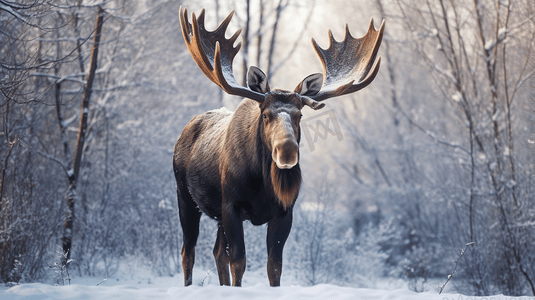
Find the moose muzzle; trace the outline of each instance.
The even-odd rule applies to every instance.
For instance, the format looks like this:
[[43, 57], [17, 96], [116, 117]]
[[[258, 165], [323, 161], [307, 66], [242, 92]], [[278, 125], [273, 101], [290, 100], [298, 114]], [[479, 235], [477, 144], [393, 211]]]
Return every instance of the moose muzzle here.
[[298, 155], [299, 147], [295, 139], [291, 138], [286, 138], [281, 140], [274, 143], [272, 154], [272, 157], [276, 164], [279, 169], [290, 169], [294, 167], [298, 162]]

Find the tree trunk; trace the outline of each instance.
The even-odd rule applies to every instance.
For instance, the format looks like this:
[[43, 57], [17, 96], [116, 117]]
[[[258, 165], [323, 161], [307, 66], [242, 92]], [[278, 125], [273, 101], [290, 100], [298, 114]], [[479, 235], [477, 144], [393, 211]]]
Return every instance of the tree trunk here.
[[250, 20], [250, 0], [246, 0], [246, 9], [245, 28], [242, 35], [243, 39], [243, 45], [242, 50], [243, 62], [242, 71], [243, 81], [242, 85], [247, 86], [247, 79], [248, 57], [249, 38]]
[[263, 35], [261, 31], [262, 30], [264, 19], [263, 21], [264, 13], [264, 5], [263, 0], [260, 0], [259, 3], [260, 7], [259, 16], [259, 23], [257, 41], [257, 67], [261, 69], [261, 53], [262, 41], [262, 37]]
[[98, 48], [99, 46], [104, 12], [99, 5], [98, 10], [94, 41], [91, 56], [89, 71], [83, 97], [81, 115], [75, 154], [73, 162], [73, 167], [69, 174], [69, 186], [66, 198], [66, 203], [64, 231], [62, 240], [63, 246], [63, 251], [66, 255], [67, 265], [71, 255], [73, 222], [74, 220], [74, 209], [75, 201], [77, 197], [76, 190], [81, 163], [82, 155], [87, 127], [89, 104], [90, 96], [91, 98], [92, 86], [97, 68]]
[[276, 17], [275, 22], [273, 26], [272, 34], [268, 56], [267, 76], [269, 81], [269, 79], [272, 74], [272, 59], [275, 47], [276, 35], [278, 24], [283, 7], [283, 0], [280, 0], [277, 7], [276, 13]]

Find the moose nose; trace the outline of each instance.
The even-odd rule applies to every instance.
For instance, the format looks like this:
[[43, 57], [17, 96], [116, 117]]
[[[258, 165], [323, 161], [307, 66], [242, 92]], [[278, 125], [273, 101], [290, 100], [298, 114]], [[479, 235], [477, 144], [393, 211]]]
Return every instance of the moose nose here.
[[290, 169], [294, 167], [298, 162], [298, 152], [299, 148], [297, 143], [292, 139], [286, 139], [278, 142], [275, 142], [272, 153], [272, 157], [276, 164], [279, 169]]

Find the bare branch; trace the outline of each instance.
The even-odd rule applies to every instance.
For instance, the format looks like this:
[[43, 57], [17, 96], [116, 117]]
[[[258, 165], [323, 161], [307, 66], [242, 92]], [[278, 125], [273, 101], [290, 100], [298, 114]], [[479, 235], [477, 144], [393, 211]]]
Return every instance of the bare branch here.
[[298, 34], [296, 39], [290, 50], [285, 58], [280, 61], [273, 69], [271, 73], [272, 76], [285, 64], [287, 60], [288, 60], [293, 56], [304, 33], [307, 29], [311, 19], [312, 18], [315, 6], [315, 0], [313, 0], [308, 14], [305, 20], [304, 24], [300, 33]]
[[64, 81], [70, 81], [77, 82], [82, 84], [86, 84], [86, 81], [79, 79], [73, 77], [76, 77], [83, 76], [83, 74], [73, 74], [65, 76], [58, 76], [50, 74], [42, 73], [40, 73], [36, 72], [38, 73], [33, 73], [28, 76], [33, 77], [43, 77], [55, 79], [55, 84], [60, 83]]
[[458, 265], [458, 263], [470, 245], [474, 244], [474, 242], [469, 242], [471, 243], [467, 243], [464, 249], [462, 249], [460, 254], [458, 258], [454, 261], [453, 261], [455, 265], [454, 266], [453, 272], [449, 275], [448, 276], [447, 281], [441, 286], [439, 286], [439, 294], [441, 294], [447, 284], [451, 279], [455, 273]]
[[39, 150], [36, 150], [36, 153], [48, 159], [57, 163], [63, 170], [67, 176], [68, 178], [71, 171], [72, 173], [72, 170], [69, 170], [66, 163], [58, 158], [57, 158], [54, 156], [47, 153], [43, 152]]
[[439, 144], [458, 149], [464, 152], [469, 155], [470, 155], [470, 151], [464, 147], [460, 145], [448, 142], [438, 138], [435, 134], [428, 130], [424, 128], [420, 125], [412, 120], [412, 118], [402, 109], [398, 105], [398, 109], [402, 115], [406, 118], [409, 123], [410, 124], [415, 127], [422, 132], [432, 139], [434, 141]]

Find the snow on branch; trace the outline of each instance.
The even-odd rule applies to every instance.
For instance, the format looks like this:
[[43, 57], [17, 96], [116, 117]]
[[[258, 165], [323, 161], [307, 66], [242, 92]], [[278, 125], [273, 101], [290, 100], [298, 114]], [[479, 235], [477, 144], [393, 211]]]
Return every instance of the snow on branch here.
[[456, 84], [457, 82], [457, 80], [453, 73], [452, 74], [451, 70], [443, 70], [438, 64], [434, 64], [433, 66], [432, 64], [433, 69], [445, 77], [449, 80], [450, 80], [452, 84]]
[[470, 151], [466, 148], [461, 145], [453, 143], [448, 142], [439, 138], [432, 132], [424, 128], [413, 120], [405, 111], [400, 108], [398, 108], [402, 115], [406, 118], [409, 123], [410, 124], [415, 127], [434, 141], [439, 144], [457, 149], [458, 149], [470, 155]]
[[75, 113], [72, 117], [66, 120], [62, 120], [61, 123], [61, 125], [65, 128], [69, 126], [71, 124], [77, 119], [78, 115], [76, 114]]
[[506, 37], [506, 33], [508, 33], [508, 32], [507, 28], [503, 27], [498, 30], [498, 38], [497, 42], [493, 39], [488, 40], [485, 44], [484, 47], [488, 54], [489, 53], [490, 53], [496, 45], [504, 41]]
[[35, 10], [35, 8], [42, 6], [47, 3], [51, 0], [35, 0], [29, 4], [22, 4], [10, 1], [0, 0], [0, 11], [5, 11], [16, 19], [32, 27], [38, 28], [45, 31], [49, 29], [42, 27], [36, 23], [34, 23], [30, 20], [43, 14], [43, 11]]
[[439, 286], [439, 294], [441, 294], [447, 284], [451, 279], [455, 273], [457, 268], [458, 263], [470, 245], [474, 244], [474, 242], [471, 242], [466, 244], [465, 248], [461, 250], [459, 257], [454, 261], [453, 261], [455, 265], [454, 266], [453, 272], [449, 275], [448, 274], [447, 281], [441, 286]]
[[84, 74], [73, 74], [65, 76], [60, 76], [43, 73], [39, 73], [37, 72], [35, 73], [30, 74], [30, 76], [37, 77], [44, 77], [51, 78], [57, 80], [56, 83], [61, 83], [64, 81], [72, 81], [80, 83], [84, 85], [85, 85], [86, 81], [84, 80], [79, 79], [75, 78], [80, 76]]
[[63, 161], [59, 159], [54, 156], [44, 152], [37, 150], [36, 153], [59, 164], [60, 166], [64, 171], [68, 177], [69, 177], [72, 172], [72, 170], [67, 168], [67, 164]]
[[[101, 92], [99, 93], [106, 92], [111, 92], [113, 91], [126, 89], [134, 87], [142, 86], [142, 84], [136, 83], [132, 83], [128, 84], [113, 86], [105, 88], [97, 89], [99, 88], [92, 89], [93, 92]], [[80, 90], [73, 89], [67, 90], [62, 91], [66, 94], [76, 94], [80, 92]]]
[[29, 25], [33, 25], [28, 22], [29, 17], [22, 14], [17, 11], [20, 9], [27, 9], [30, 7], [23, 7], [10, 3], [6, 1], [0, 1], [0, 10], [4, 11], [10, 14], [16, 18]]

